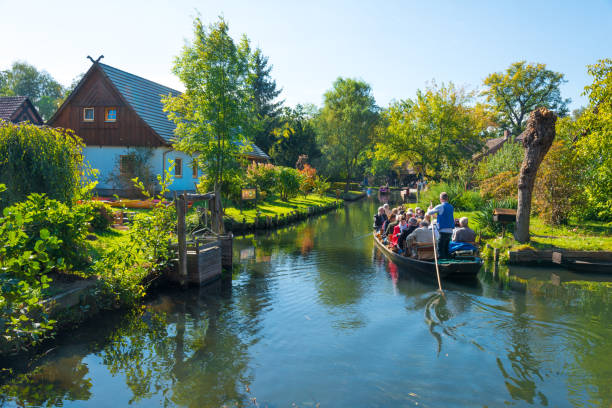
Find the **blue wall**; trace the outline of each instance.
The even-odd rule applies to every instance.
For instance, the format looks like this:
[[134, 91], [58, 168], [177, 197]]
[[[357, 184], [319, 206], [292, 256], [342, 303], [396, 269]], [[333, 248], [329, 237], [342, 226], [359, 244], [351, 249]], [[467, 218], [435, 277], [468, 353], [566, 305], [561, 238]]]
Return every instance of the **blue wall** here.
[[[119, 156], [127, 154], [139, 148], [101, 146], [86, 146], [84, 149], [84, 160], [90, 167], [99, 171], [97, 178], [98, 183], [97, 188], [102, 189], [116, 189], [120, 187], [114, 184], [108, 179], [113, 171], [118, 174]], [[169, 188], [174, 191], [194, 191], [197, 178], [194, 178], [192, 172], [192, 157], [182, 152], [176, 151], [166, 148], [155, 148], [150, 150], [152, 154], [149, 160], [149, 164], [154, 174], [162, 174], [162, 166], [168, 169], [170, 165], [169, 161], [178, 158], [182, 159], [182, 177], [174, 176], [175, 171], [172, 172], [173, 176], [173, 182]], [[201, 171], [198, 171], [198, 176], [202, 175]], [[165, 164], [161, 164], [165, 157]]]

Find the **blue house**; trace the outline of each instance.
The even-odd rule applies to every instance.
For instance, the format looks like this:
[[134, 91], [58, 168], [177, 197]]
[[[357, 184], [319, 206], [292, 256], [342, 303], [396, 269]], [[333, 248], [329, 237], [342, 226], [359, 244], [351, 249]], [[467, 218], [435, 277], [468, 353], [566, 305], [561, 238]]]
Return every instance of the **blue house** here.
[[[49, 126], [71, 129], [83, 139], [85, 160], [93, 169], [97, 169], [98, 191], [99, 195], [126, 194], [132, 189], [130, 179], [136, 175], [141, 179], [163, 173], [170, 166], [169, 161], [174, 161], [173, 180], [170, 189], [176, 191], [193, 191], [201, 173], [194, 164], [194, 157], [172, 148], [175, 125], [167, 116], [163, 109], [160, 97], [170, 95], [177, 96], [181, 92], [99, 62], [95, 61], [74, 90], [48, 122]], [[268, 162], [271, 158], [257, 146], [253, 145], [247, 157], [250, 161]]]

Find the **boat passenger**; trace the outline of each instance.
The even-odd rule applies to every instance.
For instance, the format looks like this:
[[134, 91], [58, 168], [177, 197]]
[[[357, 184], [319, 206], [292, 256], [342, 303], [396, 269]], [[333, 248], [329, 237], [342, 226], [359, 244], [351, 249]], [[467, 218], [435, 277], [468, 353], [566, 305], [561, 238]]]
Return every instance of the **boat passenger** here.
[[416, 207], [415, 210], [415, 214], [416, 218], [423, 219], [425, 215], [425, 213], [422, 208], [418, 207]]
[[394, 214], [392, 214], [388, 222], [384, 231], [384, 235], [388, 236], [388, 235], [392, 234], [394, 229], [399, 223], [399, 219], [398, 215]]
[[408, 242], [423, 243], [433, 243], [433, 238], [431, 230], [429, 227], [430, 223], [426, 220], [422, 220], [419, 224], [419, 228], [415, 229], [407, 238]]
[[391, 214], [391, 210], [388, 203], [385, 203], [383, 206], [385, 213], [387, 217], [388, 218]]
[[390, 246], [395, 247], [397, 244], [397, 242], [402, 230], [406, 228], [406, 220], [405, 216], [401, 216], [399, 224], [395, 226], [393, 232], [389, 238], [389, 240]]
[[442, 192], [440, 195], [440, 204], [435, 207], [430, 206], [427, 211], [427, 215], [437, 214], [437, 222], [436, 222], [440, 236], [438, 243], [438, 250], [440, 259], [449, 259], [449, 249], [448, 247], [451, 240], [454, 226], [454, 210], [452, 205], [448, 202], [449, 198], [447, 192]]
[[475, 231], [468, 227], [468, 217], [463, 217], [459, 219], [459, 228], [454, 229], [452, 237], [452, 241], [457, 242], [475, 242], [476, 236]]
[[376, 232], [380, 231], [380, 230], [386, 219], [386, 215], [383, 207], [379, 207], [378, 210], [377, 214], [374, 215], [374, 223], [373, 227]]
[[404, 243], [406, 239], [412, 232], [418, 228], [418, 222], [416, 218], [412, 217], [408, 219], [407, 227], [401, 233], [398, 239], [397, 246], [401, 249], [405, 248], [404, 247]]

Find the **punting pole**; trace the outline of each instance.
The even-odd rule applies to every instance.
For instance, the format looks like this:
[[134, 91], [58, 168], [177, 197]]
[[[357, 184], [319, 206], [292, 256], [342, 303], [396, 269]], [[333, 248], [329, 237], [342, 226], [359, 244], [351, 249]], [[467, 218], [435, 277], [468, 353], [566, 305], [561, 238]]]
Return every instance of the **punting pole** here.
[[[438, 283], [439, 287], [439, 291], [443, 293], [443, 291], [441, 285], [441, 280], [439, 270], [437, 254], [437, 250], [436, 243], [434, 226], [433, 221], [433, 219], [431, 224], [432, 230], [432, 236], [434, 252], [434, 257], [436, 269]], [[431, 207], [431, 202], [430, 205]]]

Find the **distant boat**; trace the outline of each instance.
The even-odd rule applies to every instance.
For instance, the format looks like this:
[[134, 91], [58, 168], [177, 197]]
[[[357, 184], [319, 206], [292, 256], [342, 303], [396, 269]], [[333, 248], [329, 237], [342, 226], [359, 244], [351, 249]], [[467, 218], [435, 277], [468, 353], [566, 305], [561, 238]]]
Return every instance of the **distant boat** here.
[[[458, 260], [452, 259], [446, 259], [438, 260], [438, 266], [441, 278], [459, 279], [474, 278], [478, 273], [483, 263], [482, 259], [476, 256], [465, 259]], [[399, 266], [404, 268], [408, 271], [412, 270], [436, 278], [436, 265], [434, 261], [421, 260], [401, 255], [394, 252], [387, 247], [374, 233], [374, 240], [376, 244], [387, 258]]]

